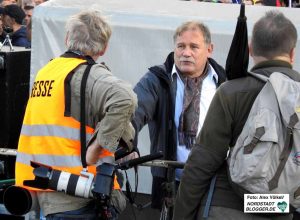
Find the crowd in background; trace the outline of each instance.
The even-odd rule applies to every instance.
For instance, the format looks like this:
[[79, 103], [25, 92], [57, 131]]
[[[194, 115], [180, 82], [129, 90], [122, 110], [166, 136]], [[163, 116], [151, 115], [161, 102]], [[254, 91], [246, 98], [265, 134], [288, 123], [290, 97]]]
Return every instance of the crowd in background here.
[[20, 46], [28, 48], [32, 47], [31, 46], [31, 19], [33, 12], [34, 8], [47, 0], [0, 0], [0, 40], [1, 44], [16, 46]]
[[3, 7], [7, 5], [14, 4], [16, 4], [21, 7], [24, 8], [24, 7], [29, 5], [30, 6], [36, 6], [48, 0], [0, 0], [0, 4], [2, 8]]
[[209, 2], [220, 3], [239, 4], [243, 2], [247, 5], [259, 5], [268, 6], [285, 7], [300, 7], [299, 0], [291, 0], [291, 6], [290, 5], [290, 0], [185, 0], [188, 1], [200, 1]]

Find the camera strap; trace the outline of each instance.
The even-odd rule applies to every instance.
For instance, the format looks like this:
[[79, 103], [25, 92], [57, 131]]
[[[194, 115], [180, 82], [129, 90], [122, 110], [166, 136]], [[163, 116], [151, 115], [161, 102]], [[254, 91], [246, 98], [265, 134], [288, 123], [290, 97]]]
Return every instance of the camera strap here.
[[71, 85], [70, 87], [71, 80], [74, 74], [79, 66], [87, 64], [87, 66], [83, 74], [81, 83], [80, 88], [80, 131], [81, 153], [81, 160], [83, 168], [86, 170], [87, 165], [86, 160], [86, 134], [85, 101], [85, 93], [87, 80], [92, 66], [97, 63], [89, 56], [85, 56], [82, 52], [79, 51], [69, 50], [62, 54], [61, 57], [72, 58], [77, 58], [82, 59], [88, 61], [86, 62], [81, 64], [73, 70], [68, 74], [65, 80], [65, 110], [64, 114], [67, 118], [71, 116]]
[[83, 168], [86, 169], [87, 165], [86, 160], [86, 130], [85, 105], [85, 95], [86, 85], [89, 73], [90, 73], [91, 68], [95, 63], [95, 61], [90, 57], [86, 57], [88, 65], [87, 66], [83, 74], [80, 90], [80, 130], [81, 150], [81, 160]]

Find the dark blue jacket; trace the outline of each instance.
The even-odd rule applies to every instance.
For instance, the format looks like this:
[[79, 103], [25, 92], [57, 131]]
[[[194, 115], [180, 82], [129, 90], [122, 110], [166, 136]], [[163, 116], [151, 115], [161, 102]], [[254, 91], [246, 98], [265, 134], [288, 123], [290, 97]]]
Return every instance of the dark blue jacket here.
[[12, 45], [15, 46], [19, 46], [28, 48], [31, 47], [31, 43], [30, 42], [27, 38], [26, 33], [26, 28], [27, 27], [23, 26], [22, 27], [11, 35]]

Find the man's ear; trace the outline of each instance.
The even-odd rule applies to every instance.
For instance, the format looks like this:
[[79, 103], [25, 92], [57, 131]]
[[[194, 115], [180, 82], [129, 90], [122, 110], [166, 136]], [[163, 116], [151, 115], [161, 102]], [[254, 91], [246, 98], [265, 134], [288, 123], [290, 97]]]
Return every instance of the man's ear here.
[[99, 52], [99, 56], [103, 56], [105, 53], [107, 49], [107, 45], [105, 45], [103, 49]]
[[65, 45], [67, 45], [67, 41], [69, 36], [69, 32], [67, 32], [65, 38]]
[[250, 56], [253, 57], [253, 53], [252, 44], [250, 43], [248, 44], [249, 52]]
[[213, 42], [212, 44], [211, 42], [208, 46], [208, 51], [209, 57], [211, 57], [213, 52], [214, 46]]
[[296, 51], [294, 47], [290, 52], [289, 57], [290, 55], [290, 63], [293, 64], [294, 63]]

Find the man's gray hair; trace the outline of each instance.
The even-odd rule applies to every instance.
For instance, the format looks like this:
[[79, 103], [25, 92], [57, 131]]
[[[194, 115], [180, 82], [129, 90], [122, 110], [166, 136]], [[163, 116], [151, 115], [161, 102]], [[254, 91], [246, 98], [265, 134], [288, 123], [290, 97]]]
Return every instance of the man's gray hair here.
[[211, 42], [211, 34], [209, 29], [204, 23], [197, 21], [189, 21], [184, 23], [178, 27], [177, 28], [173, 36], [173, 40], [175, 44], [176, 41], [178, 36], [179, 36], [184, 32], [191, 30], [198, 30], [203, 34], [204, 40], [206, 44], [210, 44]]
[[66, 29], [68, 36], [66, 43], [68, 50], [76, 50], [81, 52], [87, 55], [93, 56], [99, 54], [107, 45], [111, 35], [111, 28], [99, 11], [90, 10], [86, 11], [83, 11], [69, 18], [66, 24]]
[[261, 18], [255, 23], [252, 34], [252, 38], [251, 42], [254, 56], [261, 56], [266, 58], [271, 59], [277, 56], [289, 54], [292, 49], [296, 47], [297, 37], [297, 31], [294, 25], [288, 18], [284, 16], [284, 14], [276, 10], [273, 10], [268, 12]]

